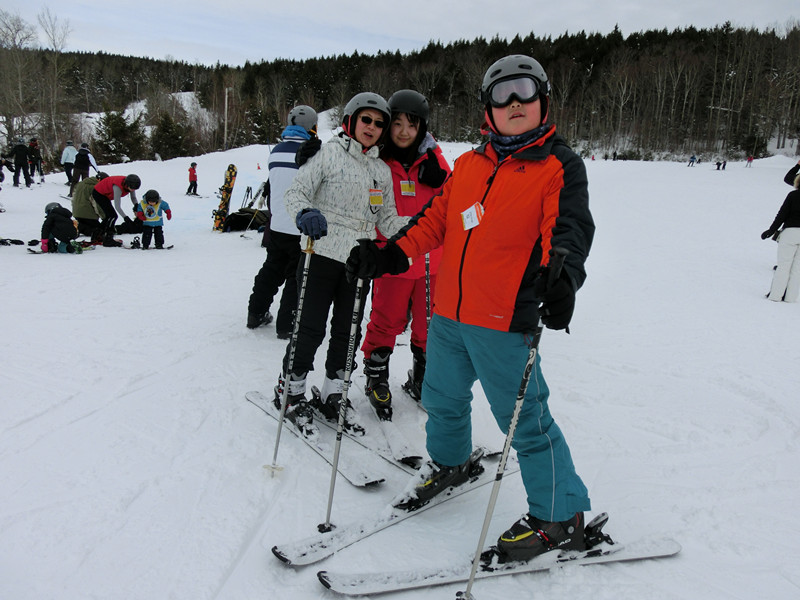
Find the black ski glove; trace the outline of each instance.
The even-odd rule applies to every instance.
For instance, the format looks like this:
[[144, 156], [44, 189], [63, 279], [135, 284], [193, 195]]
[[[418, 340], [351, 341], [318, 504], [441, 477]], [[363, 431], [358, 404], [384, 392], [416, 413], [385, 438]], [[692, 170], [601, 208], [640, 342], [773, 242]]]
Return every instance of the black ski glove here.
[[358, 239], [358, 246], [353, 247], [346, 262], [346, 277], [351, 283], [359, 279], [375, 279], [387, 273], [395, 275], [407, 271], [409, 267], [408, 257], [396, 244], [388, 243], [383, 248], [379, 248], [374, 240], [366, 239]]
[[764, 240], [772, 236], [773, 234], [773, 232], [769, 230], [765, 230], [767, 231], [762, 232], [761, 237], [762, 240]]
[[575, 291], [567, 273], [562, 269], [560, 276], [552, 284], [548, 283], [550, 272], [550, 267], [542, 267], [534, 282], [534, 292], [536, 296], [542, 303], [539, 309], [542, 323], [550, 329], [558, 330], [567, 329], [574, 311], [575, 301]]
[[438, 188], [442, 186], [447, 177], [447, 171], [441, 167], [433, 149], [427, 149], [427, 158], [422, 162], [420, 166], [418, 178], [420, 182], [432, 188]]
[[298, 166], [302, 166], [320, 150], [322, 142], [317, 138], [312, 138], [300, 144], [295, 156], [295, 161]]

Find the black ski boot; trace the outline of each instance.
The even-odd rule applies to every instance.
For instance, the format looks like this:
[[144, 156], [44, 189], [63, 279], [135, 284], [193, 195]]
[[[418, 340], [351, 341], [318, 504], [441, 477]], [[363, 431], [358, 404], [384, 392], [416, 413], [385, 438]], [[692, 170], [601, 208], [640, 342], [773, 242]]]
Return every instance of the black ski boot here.
[[410, 511], [416, 510], [429, 502], [433, 497], [446, 490], [463, 484], [481, 474], [485, 470], [480, 461], [483, 455], [483, 450], [478, 449], [473, 452], [465, 463], [457, 466], [446, 466], [432, 460], [421, 467], [418, 474], [414, 477], [415, 484], [412, 491], [404, 498], [394, 504], [395, 507]]
[[273, 320], [273, 316], [268, 312], [261, 314], [262, 313], [249, 312], [247, 320], [247, 328], [253, 329], [257, 328], [261, 326], [270, 324]]
[[[305, 397], [306, 374], [299, 374], [292, 373], [289, 382], [286, 411], [284, 417], [295, 425], [302, 435], [309, 437], [315, 434], [317, 430], [313, 423], [313, 412]], [[274, 389], [275, 395], [273, 402], [275, 407], [280, 411], [285, 382], [285, 376], [280, 374], [278, 382]]]
[[[344, 396], [344, 371], [339, 371], [336, 378], [332, 378], [326, 374], [321, 393], [316, 387], [312, 387], [312, 395], [311, 406], [316, 410], [329, 422], [338, 424], [340, 407]], [[365, 430], [356, 420], [356, 416], [349, 399], [346, 403], [343, 427], [348, 434], [361, 436], [365, 434]]]
[[392, 353], [391, 349], [387, 347], [381, 347], [372, 351], [370, 358], [365, 360], [364, 372], [367, 378], [365, 392], [378, 417], [382, 420], [392, 421], [392, 395], [388, 384], [389, 368], [389, 360]]
[[508, 530], [499, 537], [497, 544], [498, 557], [501, 562], [528, 561], [539, 555], [552, 550], [584, 550], [586, 546], [584, 535], [584, 513], [578, 512], [571, 519], [561, 522], [553, 522], [543, 521], [528, 514], [524, 516]]
[[425, 351], [411, 343], [411, 348], [413, 356], [413, 367], [408, 373], [408, 380], [403, 386], [404, 391], [413, 399], [418, 402], [421, 400], [421, 393], [423, 381], [425, 373], [426, 363], [426, 355]]

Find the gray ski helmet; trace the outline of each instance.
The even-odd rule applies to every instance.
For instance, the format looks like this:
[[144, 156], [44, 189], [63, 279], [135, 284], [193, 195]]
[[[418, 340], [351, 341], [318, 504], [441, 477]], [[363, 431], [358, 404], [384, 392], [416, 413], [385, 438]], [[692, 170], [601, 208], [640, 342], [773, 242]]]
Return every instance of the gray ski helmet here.
[[546, 73], [540, 63], [533, 58], [523, 55], [509, 55], [498, 60], [490, 66], [484, 75], [480, 91], [480, 100], [485, 107], [490, 106], [489, 93], [492, 87], [500, 81], [525, 76], [532, 78], [539, 84], [540, 90], [539, 94], [542, 105], [542, 123], [546, 119], [548, 108], [548, 98], [550, 91], [550, 83]]
[[156, 190], [152, 189], [150, 189], [143, 195], [145, 202], [153, 201], [157, 201], [161, 199], [159, 194]]
[[74, 145], [72, 140], [67, 140], [66, 143], [66, 145], [70, 146]]
[[56, 202], [50, 202], [52, 203], [48, 203], [45, 207], [45, 215], [49, 215], [49, 214], [53, 209], [57, 208], [61, 208], [60, 204]]
[[430, 112], [428, 101], [421, 93], [408, 89], [396, 91], [389, 99], [388, 104], [392, 113], [404, 113], [418, 117], [423, 121], [427, 123], [429, 118]]
[[[357, 114], [361, 110], [369, 108], [377, 110], [385, 115], [387, 125], [391, 118], [391, 110], [388, 104], [384, 98], [378, 94], [371, 92], [362, 92], [354, 96], [345, 106], [342, 125], [348, 135], [350, 135], [350, 124], [353, 116]], [[385, 126], [384, 131], [389, 128]]]
[[140, 188], [141, 184], [141, 180], [139, 176], [135, 174], [128, 174], [123, 181], [123, 185], [125, 185], [128, 189], [132, 190], [136, 190]]
[[294, 125], [302, 127], [309, 132], [316, 132], [318, 119], [316, 111], [308, 105], [297, 105], [288, 113], [287, 120], [287, 125]]

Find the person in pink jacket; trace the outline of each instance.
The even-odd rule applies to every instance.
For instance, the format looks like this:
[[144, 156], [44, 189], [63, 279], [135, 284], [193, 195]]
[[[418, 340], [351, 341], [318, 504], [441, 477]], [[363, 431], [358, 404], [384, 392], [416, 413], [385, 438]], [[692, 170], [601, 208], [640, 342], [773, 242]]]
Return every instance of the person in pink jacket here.
[[[374, 281], [371, 314], [362, 348], [367, 379], [365, 392], [380, 419], [391, 420], [391, 393], [388, 381], [389, 363], [397, 335], [403, 332], [411, 318], [411, 349], [413, 356], [413, 367], [404, 388], [414, 399], [419, 400], [425, 368], [429, 301], [433, 296], [437, 271], [441, 256], [441, 248], [430, 253], [429, 259], [416, 261], [408, 271], [399, 275], [386, 275]], [[389, 135], [380, 156], [391, 168], [397, 212], [399, 216], [414, 216], [440, 191], [451, 171], [434, 139], [427, 129], [430, 111], [427, 99], [421, 94], [412, 90], [400, 90], [393, 94], [388, 101], [392, 114]], [[379, 232], [378, 240], [385, 241]]]

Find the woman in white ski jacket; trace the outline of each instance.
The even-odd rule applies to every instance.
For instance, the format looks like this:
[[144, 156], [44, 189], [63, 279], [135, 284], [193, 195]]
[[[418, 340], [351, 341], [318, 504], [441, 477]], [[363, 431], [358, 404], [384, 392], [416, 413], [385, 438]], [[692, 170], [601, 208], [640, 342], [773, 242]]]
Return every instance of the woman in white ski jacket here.
[[[317, 153], [302, 166], [284, 197], [287, 210], [306, 239], [301, 242], [305, 248], [308, 236], [315, 240], [305, 284], [304, 300], [299, 314], [298, 335], [287, 347], [275, 395], [276, 406], [280, 406], [292, 343], [296, 345], [288, 381], [287, 417], [303, 432], [310, 433], [314, 408], [330, 421], [337, 421], [344, 384], [344, 375], [357, 285], [346, 280], [345, 263], [351, 250], [361, 238], [375, 239], [375, 227], [388, 239], [408, 223], [408, 217], [397, 216], [390, 168], [379, 158], [379, 145], [389, 125], [391, 112], [386, 101], [376, 93], [358, 93], [345, 107], [341, 134], [323, 145]], [[325, 338], [327, 317], [332, 305], [330, 337], [321, 396], [312, 398], [310, 406], [305, 397], [307, 373], [313, 369], [315, 352]], [[354, 349], [358, 345], [364, 305], [362, 301]], [[345, 428], [358, 428], [348, 408]], [[301, 259], [298, 269], [298, 284], [302, 285], [302, 271], [305, 261]], [[362, 299], [369, 289], [366, 283], [362, 289]]]

